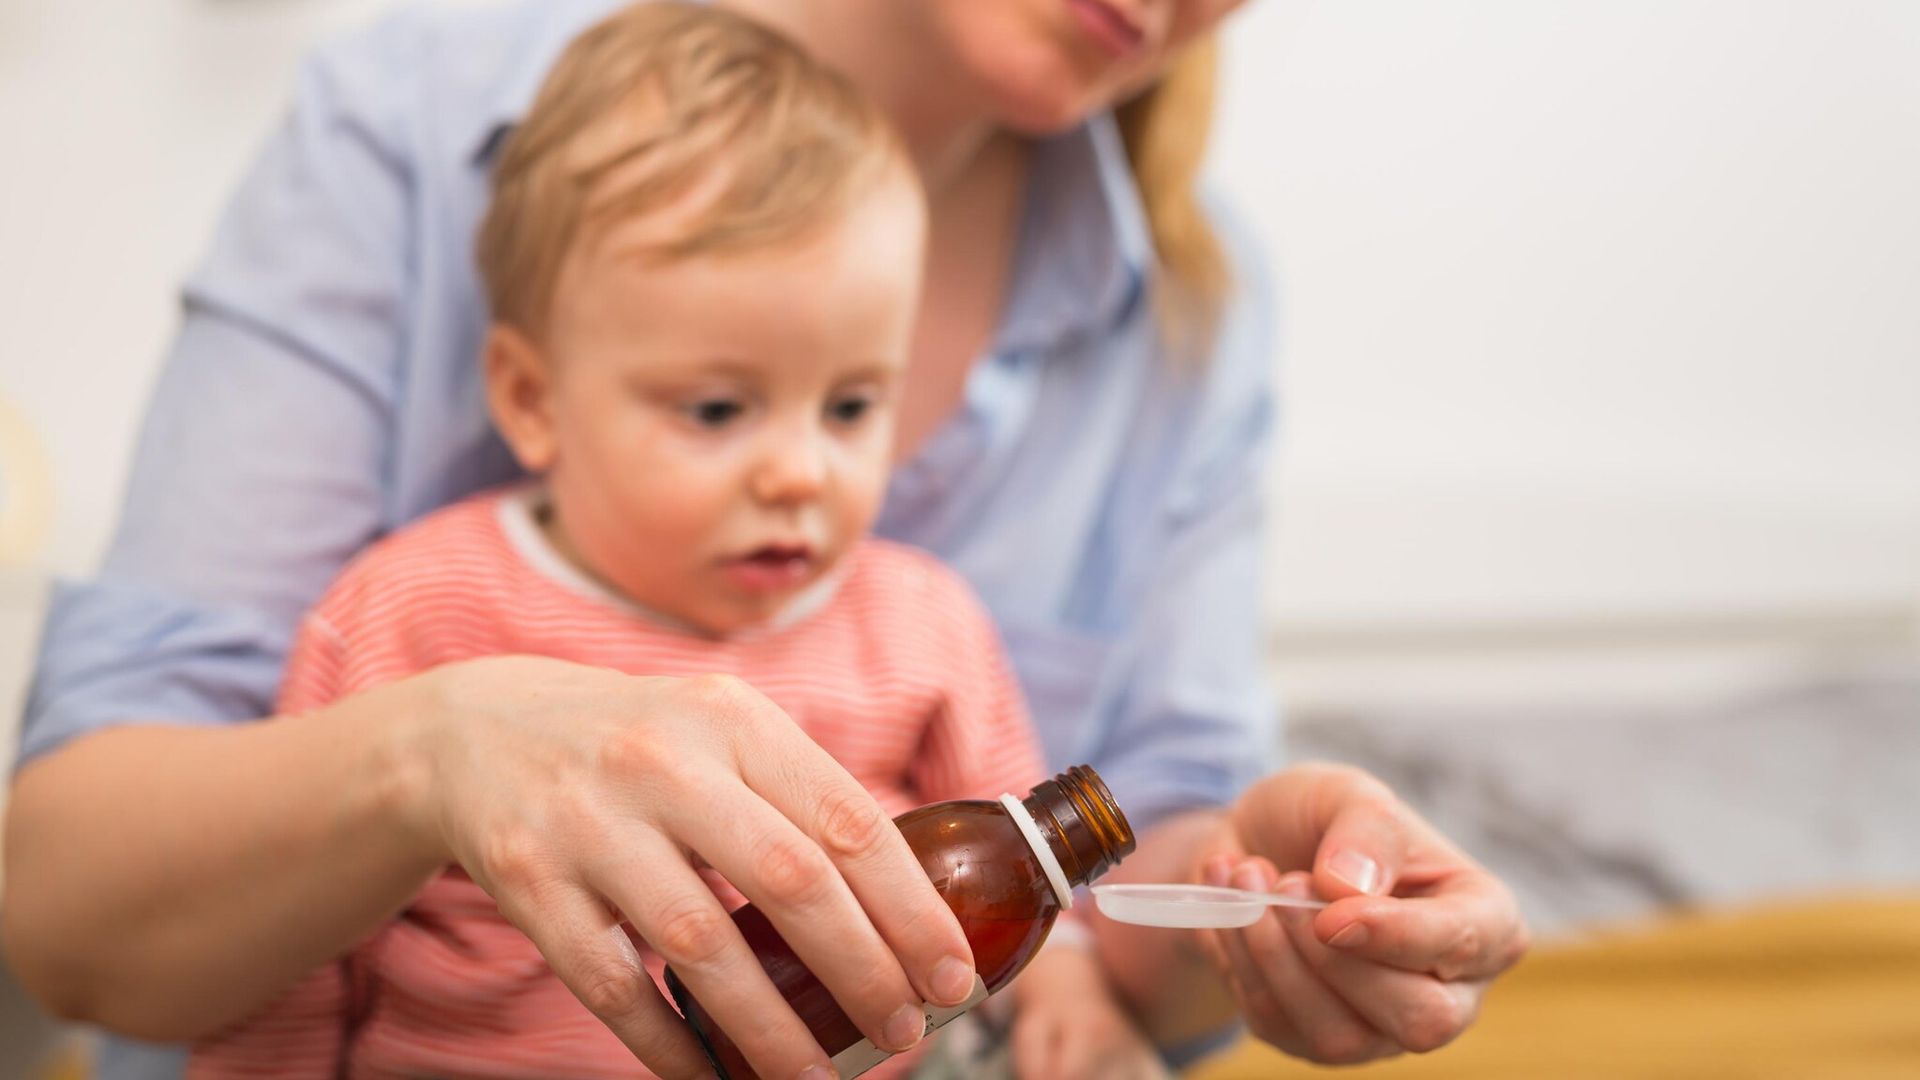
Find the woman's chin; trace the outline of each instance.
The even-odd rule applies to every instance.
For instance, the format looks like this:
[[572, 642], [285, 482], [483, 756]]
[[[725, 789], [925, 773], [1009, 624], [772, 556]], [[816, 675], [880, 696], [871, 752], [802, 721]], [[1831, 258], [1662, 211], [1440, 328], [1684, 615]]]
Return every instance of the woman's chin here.
[[990, 70], [981, 72], [981, 79], [1000, 125], [1023, 136], [1042, 138], [1070, 131], [1108, 104], [1098, 87], [1065, 56], [1053, 50], [1036, 49], [1024, 57], [1007, 56], [995, 57]]
[[1005, 128], [1017, 134], [1032, 138], [1047, 138], [1073, 130], [1107, 104], [1079, 87], [1064, 87], [1050, 94], [1025, 94], [1004, 103], [1000, 111], [1001, 122]]

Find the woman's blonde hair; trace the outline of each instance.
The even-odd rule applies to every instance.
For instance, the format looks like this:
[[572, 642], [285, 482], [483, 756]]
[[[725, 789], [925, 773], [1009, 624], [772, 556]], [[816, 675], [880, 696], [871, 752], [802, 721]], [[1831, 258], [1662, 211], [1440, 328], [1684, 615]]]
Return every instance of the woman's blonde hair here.
[[1149, 224], [1158, 260], [1154, 297], [1168, 339], [1178, 353], [1204, 356], [1232, 282], [1225, 255], [1199, 198], [1198, 183], [1210, 136], [1218, 49], [1216, 38], [1209, 36], [1188, 44], [1157, 83], [1119, 108], [1116, 115]]
[[494, 169], [492, 201], [477, 233], [476, 257], [494, 319], [533, 335], [542, 333], [564, 261], [586, 232], [669, 208], [688, 210], [654, 253], [663, 258], [760, 249], [836, 221], [891, 162], [905, 163], [905, 153], [882, 112], [844, 78], [771, 29], [711, 5], [659, 2], [628, 5], [590, 28], [570, 44], [548, 74], [529, 112], [504, 141]]

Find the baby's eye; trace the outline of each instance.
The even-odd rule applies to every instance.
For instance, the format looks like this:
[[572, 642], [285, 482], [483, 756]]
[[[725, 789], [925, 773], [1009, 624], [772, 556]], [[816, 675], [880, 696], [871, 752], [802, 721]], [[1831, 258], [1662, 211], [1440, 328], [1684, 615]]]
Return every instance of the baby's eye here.
[[721, 428], [739, 417], [744, 411], [744, 406], [736, 400], [719, 398], [696, 401], [683, 409], [686, 415], [698, 425], [707, 428]]
[[857, 422], [869, 412], [873, 404], [872, 398], [864, 395], [842, 397], [829, 404], [829, 414], [834, 421], [845, 424], [852, 424]]

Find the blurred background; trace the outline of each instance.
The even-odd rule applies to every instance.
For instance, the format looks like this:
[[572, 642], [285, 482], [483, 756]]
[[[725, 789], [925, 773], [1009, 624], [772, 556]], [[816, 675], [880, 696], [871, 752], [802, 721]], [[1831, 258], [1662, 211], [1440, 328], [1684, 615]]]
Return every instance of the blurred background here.
[[[1277, 514], [1268, 581], [1272, 660], [1296, 755], [1343, 758], [1378, 770], [1514, 884], [1538, 929], [1576, 950], [1655, 916], [1696, 918], [1862, 895], [1920, 898], [1920, 198], [1920, 5], [1899, 0], [1259, 0], [1228, 26], [1214, 181], [1266, 246], [1280, 285], [1285, 437], [1271, 480]], [[175, 290], [252, 151], [283, 110], [297, 60], [314, 42], [387, 8], [386, 0], [149, 0], [136, 4], [0, 0], [0, 717], [15, 722], [47, 579], [92, 568], [110, 531], [139, 414], [175, 320]], [[0, 986], [0, 1078], [45, 1060], [47, 1028]], [[1909, 994], [1920, 985], [1919, 917], [1859, 943]], [[1920, 1075], [1919, 1020], [1862, 1035], [1895, 1075]], [[1491, 1020], [1428, 1069], [1514, 1039]], [[1698, 1037], [1665, 1047], [1647, 1075], [1684, 1075]], [[1227, 1075], [1275, 1075], [1275, 1061], [1245, 1054]], [[1853, 929], [1877, 926], [1885, 907], [1839, 916]], [[1778, 944], [1797, 932], [1769, 922], [1753, 933]], [[1731, 955], [1753, 956], [1753, 936], [1732, 935]], [[1713, 1075], [1841, 1075], [1783, 1069]]]

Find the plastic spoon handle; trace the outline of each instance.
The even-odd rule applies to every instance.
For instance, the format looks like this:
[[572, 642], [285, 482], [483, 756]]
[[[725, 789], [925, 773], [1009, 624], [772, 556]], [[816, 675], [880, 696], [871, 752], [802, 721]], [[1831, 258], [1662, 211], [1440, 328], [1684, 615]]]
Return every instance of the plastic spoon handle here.
[[1256, 898], [1268, 906], [1296, 908], [1311, 910], [1323, 909], [1329, 905], [1327, 901], [1276, 894], [1247, 892], [1249, 899]]
[[1125, 883], [1093, 886], [1092, 891], [1101, 912], [1113, 920], [1139, 925], [1173, 928], [1227, 928], [1247, 926], [1257, 922], [1268, 906], [1317, 909], [1328, 905], [1323, 901], [1220, 886]]

